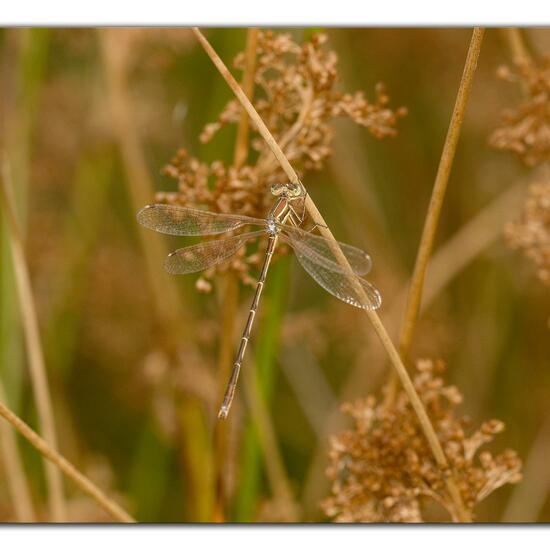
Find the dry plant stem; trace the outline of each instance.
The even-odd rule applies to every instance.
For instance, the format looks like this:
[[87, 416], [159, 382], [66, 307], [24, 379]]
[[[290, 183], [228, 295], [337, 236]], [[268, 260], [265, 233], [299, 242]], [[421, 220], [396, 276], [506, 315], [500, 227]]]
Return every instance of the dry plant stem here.
[[[392, 365], [395, 369], [418, 417], [422, 429], [438, 464], [445, 473], [450, 495], [456, 505], [456, 517], [461, 521], [470, 521], [469, 516], [464, 506], [456, 484], [449, 469], [449, 465], [431, 422], [402, 361], [397, 351], [376, 312], [367, 310], [366, 314], [388, 355]], [[275, 156], [291, 182], [298, 185], [302, 185], [295, 171], [263, 121], [228, 69], [198, 28], [193, 28], [193, 32], [215, 65], [247, 112]], [[340, 264], [351, 273], [351, 269], [326, 223], [309, 195], [307, 195], [305, 206], [314, 223], [318, 224], [320, 230], [323, 235], [334, 243], [333, 251]]]
[[283, 461], [272, 424], [269, 417], [269, 413], [262, 398], [259, 388], [256, 368], [244, 368], [243, 373], [243, 379], [254, 424], [255, 423], [268, 476], [275, 500], [286, 519], [291, 522], [299, 521], [298, 513], [287, 476], [284, 468]]
[[523, 478], [521, 483], [516, 486], [510, 498], [502, 517], [502, 522], [537, 522], [550, 492], [550, 471], [547, 466], [550, 453], [550, 418], [547, 418], [540, 429], [527, 457], [523, 471]]
[[[234, 351], [234, 339], [233, 339], [239, 292], [237, 277], [232, 273], [228, 273], [225, 277], [225, 284], [222, 309], [222, 326], [218, 367], [218, 402], [222, 401], [226, 385], [229, 378]], [[227, 474], [228, 432], [229, 422], [217, 422], [215, 427], [216, 449], [216, 499], [214, 511], [214, 521], [223, 521], [224, 515], [224, 505], [227, 497], [225, 479]], [[258, 28], [248, 28], [245, 55], [245, 67], [242, 79], [242, 87], [248, 97], [252, 97], [254, 86], [254, 75], [256, 60], [256, 52], [258, 32]], [[241, 167], [247, 161], [249, 145], [249, 118], [244, 108], [241, 113], [237, 130], [233, 163], [235, 168]]]
[[[16, 518], [19, 522], [28, 523], [36, 522], [36, 520], [26, 476], [19, 452], [15, 435], [8, 425], [2, 422], [0, 426], [0, 445], [2, 452], [5, 474], [6, 483], [12, 502]], [[5, 403], [6, 397], [2, 383], [0, 381], [0, 401]]]
[[401, 334], [399, 340], [399, 347], [402, 357], [406, 357], [409, 353], [419, 312], [425, 275], [432, 251], [443, 202], [457, 146], [461, 128], [479, 56], [484, 30], [476, 27], [473, 32], [459, 89], [437, 172], [420, 242], [410, 286]]
[[112, 518], [125, 523], [134, 523], [135, 521], [129, 514], [116, 503], [110, 499], [94, 484], [85, 476], [81, 473], [67, 460], [54, 449], [4, 404], [0, 402], [0, 415], [10, 424], [42, 454], [52, 465], [59, 473], [59, 470], [69, 477], [79, 488], [97, 502], [99, 506], [105, 510]]
[[[472, 35], [458, 92], [440, 160], [422, 233], [411, 280], [399, 340], [399, 349], [401, 357], [406, 361], [410, 352], [420, 308], [425, 277], [431, 255], [450, 174], [456, 150], [467, 103], [471, 89], [483, 38], [484, 30], [479, 28], [475, 28]], [[394, 401], [397, 391], [397, 380], [395, 375], [390, 375], [386, 400], [388, 406]]]
[[[51, 398], [47, 378], [42, 345], [39, 332], [37, 316], [28, 269], [25, 261], [23, 244], [15, 213], [8, 162], [6, 158], [2, 157], [2, 169], [0, 191], [0, 201], [7, 222], [18, 297], [22, 319], [31, 380], [41, 430], [46, 441], [55, 449], [57, 448], [57, 438]], [[63, 480], [58, 470], [49, 463], [45, 461], [45, 468], [48, 490], [49, 507], [52, 521], [61, 522], [66, 521], [66, 506], [63, 491]]]
[[[120, 147], [133, 208], [136, 212], [149, 202], [154, 193], [154, 186], [149, 175], [132, 115], [130, 98], [127, 87], [125, 57], [117, 52], [117, 44], [111, 38], [113, 29], [101, 29], [99, 33], [104, 62], [107, 90], [107, 98], [114, 124], [113, 128]], [[163, 263], [168, 251], [164, 241], [157, 239], [153, 233], [140, 230], [139, 235], [142, 242], [146, 264], [147, 274], [154, 297], [156, 306], [163, 325], [172, 327], [181, 317], [181, 311], [178, 306], [181, 301], [174, 284], [159, 268]]]
[[518, 64], [526, 63], [533, 64], [533, 59], [528, 49], [525, 44], [522, 34], [522, 29], [512, 27], [503, 29], [504, 34], [508, 44], [512, 57], [513, 63]]
[[[524, 41], [522, 29], [512, 27], [503, 29], [504, 36], [507, 41], [513, 63], [517, 65], [526, 64], [533, 65], [534, 61], [533, 57], [529, 51]], [[525, 96], [529, 96], [529, 90], [527, 82], [522, 79], [521, 82], [522, 91]]]

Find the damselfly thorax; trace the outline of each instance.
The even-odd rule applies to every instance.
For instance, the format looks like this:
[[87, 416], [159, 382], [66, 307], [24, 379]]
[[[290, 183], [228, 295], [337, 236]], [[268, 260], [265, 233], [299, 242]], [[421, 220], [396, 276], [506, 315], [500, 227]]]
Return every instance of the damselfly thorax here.
[[[272, 185], [271, 192], [277, 198], [266, 219], [230, 214], [215, 213], [175, 205], [155, 204], [144, 207], [137, 215], [140, 224], [165, 234], [184, 236], [202, 236], [220, 234], [236, 230], [245, 226], [262, 227], [257, 230], [231, 236], [225, 239], [211, 240], [177, 250], [168, 256], [164, 267], [171, 274], [185, 274], [204, 270], [229, 259], [251, 239], [267, 234], [268, 241], [263, 263], [231, 375], [219, 413], [219, 418], [226, 418], [233, 399], [240, 370], [273, 254], [279, 239], [292, 248], [300, 264], [319, 285], [339, 299], [353, 306], [364, 309], [377, 309], [381, 303], [381, 297], [376, 288], [361, 277], [370, 271], [372, 263], [369, 254], [357, 248], [340, 242], [335, 253], [335, 242], [300, 228], [304, 220], [306, 192], [301, 184], [286, 183]], [[342, 266], [340, 255], [345, 258], [347, 265]]]

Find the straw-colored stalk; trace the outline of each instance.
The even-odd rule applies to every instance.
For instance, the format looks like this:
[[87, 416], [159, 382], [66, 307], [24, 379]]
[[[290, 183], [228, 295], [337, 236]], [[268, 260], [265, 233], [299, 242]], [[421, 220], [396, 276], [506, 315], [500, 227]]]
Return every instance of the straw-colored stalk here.
[[[23, 327], [31, 381], [39, 419], [40, 428], [45, 439], [52, 448], [57, 449], [57, 438], [51, 397], [46, 372], [43, 350], [38, 325], [37, 316], [28, 269], [24, 255], [24, 249], [21, 234], [16, 217], [8, 161], [6, 157], [2, 156], [2, 169], [0, 189], [0, 201], [7, 223], [18, 297]], [[45, 462], [45, 469], [48, 491], [49, 506], [52, 521], [61, 522], [66, 521], [66, 506], [63, 490], [63, 481], [59, 472], [51, 463]]]
[[512, 61], [517, 64], [527, 63], [532, 64], [533, 62], [533, 58], [523, 39], [522, 29], [512, 27], [503, 29], [505, 39], [506, 39], [512, 57]]
[[106, 494], [84, 475], [80, 472], [66, 459], [53, 448], [21, 419], [4, 404], [0, 402], [0, 415], [16, 430], [26, 439], [50, 462], [52, 466], [57, 472], [61, 471], [75, 483], [82, 491], [88, 495], [115, 520], [126, 523], [134, 523], [135, 521], [122, 507], [105, 495]]
[[427, 213], [411, 280], [401, 333], [399, 339], [399, 348], [402, 357], [407, 357], [409, 353], [419, 312], [425, 276], [432, 251], [448, 183], [468, 100], [471, 90], [479, 56], [484, 30], [476, 27], [473, 32], [458, 92], [438, 168]]
[[[20, 522], [27, 523], [31, 523], [36, 520], [29, 489], [26, 475], [17, 444], [15, 435], [8, 425], [2, 422], [0, 426], [0, 447], [2, 452], [6, 483], [15, 514], [16, 519]], [[0, 380], [0, 402], [6, 402], [6, 397], [3, 385]]]
[[[127, 178], [127, 183], [133, 209], [135, 213], [151, 200], [155, 189], [147, 168], [133, 114], [130, 95], [128, 91], [127, 76], [127, 58], [128, 54], [125, 50], [125, 44], [119, 44], [116, 39], [117, 29], [100, 29], [99, 35], [102, 52], [107, 92], [107, 99], [113, 121], [113, 132], [120, 148], [123, 163]], [[148, 278], [160, 319], [165, 326], [172, 326], [181, 319], [180, 297], [173, 281], [162, 273], [160, 269], [168, 252], [165, 241], [158, 239], [152, 232], [138, 231], [143, 248]]]
[[[222, 307], [222, 328], [221, 332], [217, 374], [218, 384], [218, 402], [221, 403], [230, 373], [233, 357], [235, 352], [234, 343], [235, 321], [238, 303], [239, 289], [237, 277], [231, 272], [224, 276]], [[229, 422], [217, 422], [215, 428], [216, 494], [213, 521], [224, 521], [224, 506], [227, 498], [226, 481], [227, 476], [228, 438]], [[242, 88], [248, 97], [252, 97], [254, 89], [254, 77], [256, 61], [256, 53], [258, 29], [249, 27], [247, 34], [245, 56], [245, 66], [242, 78]], [[238, 124], [233, 163], [236, 169], [240, 167], [247, 161], [249, 146], [249, 117], [243, 108]]]
[[[451, 471], [446, 457], [425, 409], [408, 374], [404, 364], [383, 325], [375, 310], [365, 310], [366, 315], [384, 347], [392, 365], [396, 371], [418, 417], [422, 429], [427, 439], [438, 465], [445, 474], [446, 482], [452, 499], [456, 507], [456, 517], [461, 521], [469, 521], [470, 517], [463, 504], [461, 496]], [[297, 185], [302, 185], [296, 173], [271, 133], [235, 79], [210, 44], [202, 34], [198, 28], [193, 28], [193, 32], [217, 68], [249, 115], [291, 182]], [[310, 196], [306, 195], [305, 206], [314, 223], [318, 224], [321, 233], [334, 244], [333, 251], [339, 263], [351, 274], [351, 269], [326, 223]]]
[[550, 493], [550, 471], [547, 466], [550, 452], [550, 417], [547, 417], [540, 429], [527, 455], [523, 471], [522, 482], [515, 487], [502, 516], [502, 523], [518, 522], [534, 523], [538, 521]]

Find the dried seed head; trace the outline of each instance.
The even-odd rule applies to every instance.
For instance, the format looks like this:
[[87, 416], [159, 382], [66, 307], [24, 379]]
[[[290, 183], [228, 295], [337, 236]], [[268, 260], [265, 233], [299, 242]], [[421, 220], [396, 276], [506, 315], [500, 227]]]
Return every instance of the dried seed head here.
[[[255, 87], [253, 104], [301, 178], [308, 171], [321, 169], [332, 151], [333, 131], [329, 124], [334, 117], [345, 116], [366, 128], [377, 138], [395, 135], [397, 120], [406, 113], [404, 109], [392, 110], [388, 107], [389, 99], [382, 84], [377, 86], [375, 102], [367, 101], [362, 92], [344, 94], [336, 90], [338, 75], [336, 54], [325, 48], [326, 36], [318, 35], [301, 45], [293, 41], [289, 35], [267, 31], [258, 33], [257, 58], [254, 77]], [[272, 184], [287, 180], [286, 176], [256, 129], [251, 127], [251, 148], [255, 150], [255, 160], [240, 167], [226, 166], [221, 160], [208, 165], [180, 150], [163, 172], [177, 181], [178, 191], [171, 193], [159, 193], [156, 200], [196, 207], [206, 207], [213, 212], [236, 213], [258, 217], [264, 217], [272, 201], [269, 189]], [[235, 100], [230, 100], [216, 121], [206, 125], [200, 136], [201, 142], [209, 141], [224, 126], [238, 123], [242, 106]], [[244, 283], [253, 283], [249, 269], [258, 267], [262, 255], [250, 257], [243, 253], [227, 264], [217, 266], [203, 277], [210, 278], [215, 274], [229, 269], [237, 273]], [[241, 52], [233, 62], [238, 69], [244, 69], [245, 57]], [[203, 280], [200, 285], [201, 290], [207, 289]], [[285, 250], [279, 246], [278, 254]]]
[[[353, 418], [353, 427], [333, 437], [330, 443], [328, 476], [332, 483], [332, 495], [322, 503], [325, 513], [337, 522], [423, 522], [424, 505], [432, 499], [448, 510], [452, 517], [456, 517], [453, 500], [448, 493], [444, 475], [436, 463], [405, 392], [401, 391], [391, 408], [378, 403], [373, 396], [343, 405], [342, 409]], [[455, 408], [461, 397], [456, 388], [445, 386], [442, 379], [435, 374], [445, 367], [441, 361], [423, 360], [417, 362], [417, 373], [414, 378], [414, 385], [425, 406], [445, 452], [465, 504], [471, 512], [476, 504], [502, 485], [519, 481], [521, 462], [514, 451], [507, 450], [496, 456], [488, 452], [478, 453], [481, 446], [492, 441], [494, 435], [505, 429], [503, 423], [497, 420], [491, 420], [469, 435], [465, 433], [466, 420], [456, 415]]]
[[550, 178], [530, 184], [520, 218], [508, 224], [505, 229], [505, 235], [510, 246], [515, 249], [519, 249], [536, 265], [538, 278], [546, 284], [550, 285]]
[[503, 112], [501, 124], [494, 130], [489, 139], [490, 145], [498, 149], [511, 151], [515, 153], [529, 166], [534, 166], [550, 160], [550, 57], [545, 59], [538, 65], [527, 63], [518, 64], [514, 69], [506, 68], [499, 68], [498, 75], [507, 80], [521, 83], [528, 92], [528, 98], [517, 106]]

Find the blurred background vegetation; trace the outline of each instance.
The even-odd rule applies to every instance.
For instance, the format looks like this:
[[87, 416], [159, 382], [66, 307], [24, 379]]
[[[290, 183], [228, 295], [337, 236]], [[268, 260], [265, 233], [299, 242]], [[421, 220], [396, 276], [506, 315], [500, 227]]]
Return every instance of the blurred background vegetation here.
[[[176, 183], [160, 172], [181, 146], [205, 162], [233, 159], [235, 133], [223, 131], [206, 145], [197, 139], [204, 125], [215, 120], [232, 93], [188, 29], [115, 29], [106, 34], [94, 29], [19, 29], [0, 30], [1, 142], [9, 158], [53, 400], [60, 451], [143, 522], [326, 520], [319, 503], [330, 492], [326, 474], [328, 438], [347, 422], [338, 410], [343, 401], [378, 392], [388, 374], [388, 364], [359, 312], [333, 299], [302, 273], [289, 256], [278, 259], [269, 275], [245, 370], [256, 369], [259, 382], [242, 383], [228, 430], [222, 476], [226, 492], [224, 511], [216, 507], [220, 446], [215, 440], [223, 278], [216, 279], [212, 294], [197, 293], [194, 276], [174, 278], [162, 271], [162, 253], [184, 244], [155, 234], [146, 238], [135, 220], [136, 209], [153, 200], [156, 190], [175, 191]], [[448, 364], [447, 377], [465, 395], [461, 409], [476, 423], [496, 416], [508, 427], [494, 445], [514, 448], [526, 462], [524, 484], [502, 488], [477, 509], [477, 521], [550, 521], [550, 477], [542, 449], [550, 450], [548, 331], [548, 289], [536, 277], [533, 266], [503, 241], [501, 227], [520, 213], [522, 188], [527, 187], [533, 172], [511, 155], [489, 148], [488, 139], [504, 108], [521, 100], [521, 88], [496, 79], [497, 67], [513, 61], [505, 31], [491, 28], [486, 34], [437, 236], [436, 253], [478, 214], [496, 203], [497, 218], [486, 231], [494, 235], [478, 254], [456, 251], [442, 266], [450, 274], [421, 317], [414, 347], [414, 356], [441, 358]], [[349, 121], [336, 121], [333, 155], [323, 172], [309, 173], [303, 181], [338, 239], [368, 249], [374, 258], [373, 280], [384, 298], [381, 314], [393, 337], [397, 334], [403, 288], [412, 270], [424, 218], [465, 59], [471, 29], [443, 29], [277, 29], [301, 43], [318, 30], [328, 33], [328, 46], [339, 54], [340, 88], [373, 96], [376, 82], [384, 81], [392, 106], [408, 108], [395, 137], [379, 140]], [[33, 427], [38, 426], [24, 348], [7, 228], [2, 223], [0, 237], [0, 376], [8, 404]], [[41, 458], [25, 441], [18, 442], [38, 519], [49, 519]], [[68, 481], [64, 481], [70, 521], [102, 521], [110, 519]], [[204, 32], [227, 65], [245, 45], [246, 29], [212, 29]], [[523, 34], [530, 49], [540, 56], [550, 49], [550, 31], [530, 29]], [[0, 459], [0, 521], [16, 520]], [[240, 286], [237, 332], [241, 329], [252, 293], [249, 287]], [[254, 420], [254, 395], [261, 396], [268, 427]], [[144, 253], [148, 238], [156, 248], [157, 270], [152, 270]], [[519, 183], [519, 195], [500, 209], [498, 199]], [[279, 495], [292, 494], [293, 511], [281, 510]], [[235, 352], [239, 336], [233, 335], [230, 353]], [[482, 237], [474, 233], [465, 244]]]

